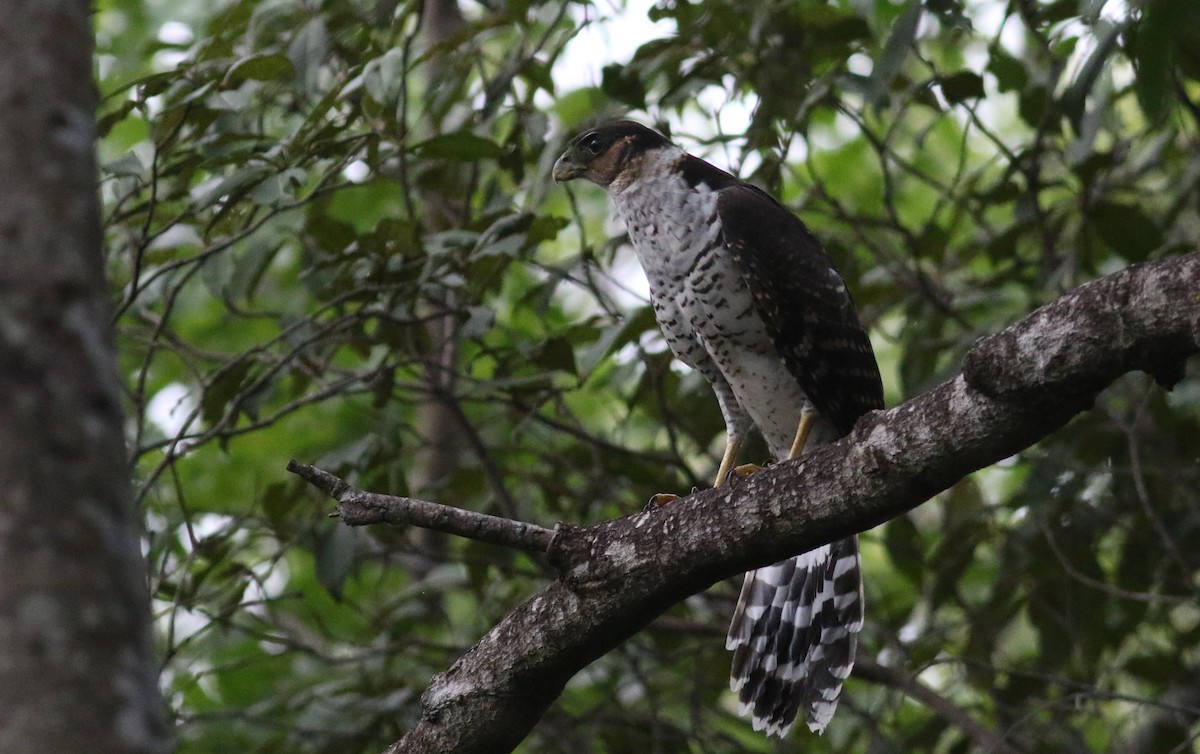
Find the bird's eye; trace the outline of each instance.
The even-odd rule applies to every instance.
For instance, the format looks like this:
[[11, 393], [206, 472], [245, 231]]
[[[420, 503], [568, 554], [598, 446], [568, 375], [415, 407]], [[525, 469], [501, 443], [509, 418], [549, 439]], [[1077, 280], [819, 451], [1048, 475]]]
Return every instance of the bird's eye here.
[[591, 155], [598, 155], [602, 152], [601, 145], [601, 138], [596, 134], [588, 134], [582, 141], [582, 145]]

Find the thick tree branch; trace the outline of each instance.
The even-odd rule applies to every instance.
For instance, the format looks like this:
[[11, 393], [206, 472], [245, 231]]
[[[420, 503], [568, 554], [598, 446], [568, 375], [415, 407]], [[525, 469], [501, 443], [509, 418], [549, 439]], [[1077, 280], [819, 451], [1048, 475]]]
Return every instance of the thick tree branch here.
[[1168, 382], [1181, 374], [1183, 361], [1200, 351], [1200, 252], [1137, 266], [1076, 289], [999, 334], [981, 339], [966, 357], [963, 374], [895, 408], [865, 416], [847, 438], [729, 486], [707, 490], [664, 508], [586, 527], [559, 525], [547, 554], [562, 576], [499, 623], [447, 671], [435, 677], [423, 698], [423, 719], [389, 752], [506, 752], [520, 742], [573, 674], [645, 626], [676, 601], [723, 579], [872, 527], [917, 506], [970, 473], [1016, 453], [1064, 425], [1074, 415], [1090, 407], [1097, 393], [1124, 372], [1143, 369]]

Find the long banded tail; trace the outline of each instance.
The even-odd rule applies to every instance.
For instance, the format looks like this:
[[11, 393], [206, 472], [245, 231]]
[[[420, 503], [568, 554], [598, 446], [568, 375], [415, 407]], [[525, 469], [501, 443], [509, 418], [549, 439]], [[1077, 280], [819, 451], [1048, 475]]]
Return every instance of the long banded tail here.
[[753, 728], [781, 737], [786, 735], [802, 707], [810, 729], [821, 734], [835, 711], [843, 682], [852, 670], [857, 640], [863, 624], [863, 597], [857, 537], [849, 537], [785, 561], [747, 573], [729, 631], [725, 647], [734, 651], [731, 685], [742, 703], [742, 713], [751, 712]]

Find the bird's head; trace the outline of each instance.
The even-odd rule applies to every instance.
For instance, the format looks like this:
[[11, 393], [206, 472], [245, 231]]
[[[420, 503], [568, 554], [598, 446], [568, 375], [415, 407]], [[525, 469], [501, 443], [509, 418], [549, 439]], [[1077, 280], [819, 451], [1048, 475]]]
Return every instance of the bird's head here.
[[621, 120], [611, 122], [586, 131], [572, 140], [568, 147], [555, 163], [552, 174], [555, 181], [563, 182], [578, 178], [583, 178], [607, 189], [624, 174], [630, 178], [648, 152], [673, 145], [658, 132], [632, 121]]

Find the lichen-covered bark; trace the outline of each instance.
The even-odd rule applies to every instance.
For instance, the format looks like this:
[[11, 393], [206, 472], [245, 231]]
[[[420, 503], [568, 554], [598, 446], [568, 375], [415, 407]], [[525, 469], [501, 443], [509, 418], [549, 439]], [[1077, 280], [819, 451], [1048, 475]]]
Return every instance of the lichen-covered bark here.
[[117, 374], [103, 272], [93, 143], [96, 100], [91, 74], [90, 4], [84, 0], [20, 0], [8, 4], [0, 32], [0, 307], [0, 752], [162, 752], [170, 748], [150, 638], [149, 598], [129, 493]]
[[1003, 332], [981, 340], [967, 357], [964, 374], [898, 407], [864, 417], [848, 438], [730, 486], [706, 491], [656, 510], [588, 527], [560, 526], [548, 553], [562, 577], [513, 612], [443, 674], [435, 677], [424, 697], [423, 720], [389, 751], [426, 754], [507, 752], [516, 746], [574, 673], [634, 633], [675, 602], [722, 579], [869, 528], [918, 505], [971, 472], [1009, 456], [1059, 428], [1091, 403], [1097, 393], [1123, 372], [1142, 368], [1161, 377], [1179, 374], [1184, 360], [1200, 351], [1200, 252], [1135, 267], [1078, 289]]

